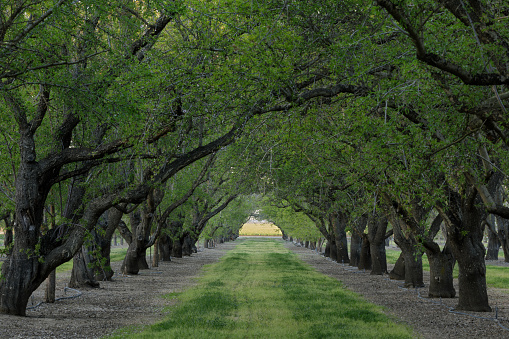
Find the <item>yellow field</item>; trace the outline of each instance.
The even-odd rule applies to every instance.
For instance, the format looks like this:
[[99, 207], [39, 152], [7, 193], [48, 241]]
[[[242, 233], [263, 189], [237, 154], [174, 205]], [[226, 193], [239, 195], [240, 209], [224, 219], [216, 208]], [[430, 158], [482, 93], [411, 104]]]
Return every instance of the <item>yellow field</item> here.
[[239, 232], [240, 236], [281, 236], [282, 234], [281, 230], [278, 227], [271, 223], [245, 223], [242, 227]]

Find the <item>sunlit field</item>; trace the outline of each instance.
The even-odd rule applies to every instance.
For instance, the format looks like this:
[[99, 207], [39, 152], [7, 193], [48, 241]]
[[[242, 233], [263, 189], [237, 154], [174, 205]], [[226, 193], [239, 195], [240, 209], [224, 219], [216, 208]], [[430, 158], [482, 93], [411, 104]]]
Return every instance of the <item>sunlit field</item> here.
[[271, 223], [245, 223], [240, 230], [239, 235], [242, 236], [281, 236], [282, 234], [281, 230], [278, 227]]

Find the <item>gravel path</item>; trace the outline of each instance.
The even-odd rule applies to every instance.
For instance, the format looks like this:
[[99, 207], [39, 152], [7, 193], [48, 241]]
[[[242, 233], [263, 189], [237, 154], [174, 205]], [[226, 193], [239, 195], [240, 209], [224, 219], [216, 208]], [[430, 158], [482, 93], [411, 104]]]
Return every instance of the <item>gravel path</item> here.
[[[136, 276], [114, 276], [113, 282], [102, 282], [100, 289], [83, 289], [79, 298], [60, 300], [53, 304], [43, 304], [27, 312], [27, 318], [0, 315], [0, 338], [98, 338], [111, 333], [119, 328], [134, 325], [147, 325], [155, 322], [165, 315], [164, 308], [175, 302], [161, 298], [161, 295], [179, 291], [193, 284], [203, 265], [214, 263], [237, 244], [234, 242], [221, 244], [214, 249], [205, 249], [189, 257], [173, 258], [171, 262], [160, 263], [160, 267], [142, 271]], [[509, 331], [504, 330], [496, 321], [449, 313], [447, 306], [452, 307], [457, 303], [457, 299], [439, 301], [418, 296], [416, 291], [401, 288], [402, 283], [388, 280], [386, 276], [372, 276], [348, 266], [343, 266], [325, 258], [314, 251], [285, 242], [285, 246], [298, 254], [300, 258], [321, 272], [339, 280], [348, 288], [364, 296], [367, 300], [385, 307], [387, 313], [396, 320], [407, 324], [415, 329], [418, 338], [464, 338], [468, 337], [497, 338], [509, 338]], [[490, 288], [489, 293], [491, 306], [498, 309], [498, 319], [501, 324], [509, 328], [509, 294]], [[69, 296], [76, 293], [69, 290], [64, 295], [64, 288], [69, 280], [69, 275], [59, 275], [57, 282], [57, 297]], [[42, 301], [44, 289], [41, 288], [34, 293], [33, 305]], [[494, 313], [471, 313], [471, 315], [494, 319]], [[115, 271], [119, 270], [120, 263], [115, 263], [113, 267]], [[423, 296], [427, 295], [426, 288], [419, 291]], [[425, 281], [429, 280], [429, 275], [425, 274]]]

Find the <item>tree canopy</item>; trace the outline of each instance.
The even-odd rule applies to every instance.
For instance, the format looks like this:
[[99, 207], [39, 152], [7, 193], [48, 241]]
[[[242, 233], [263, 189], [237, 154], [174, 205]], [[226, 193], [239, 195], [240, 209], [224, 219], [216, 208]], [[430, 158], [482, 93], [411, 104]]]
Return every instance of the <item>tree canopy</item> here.
[[[167, 219], [179, 222], [181, 233], [192, 237], [234, 234], [243, 222], [261, 206], [263, 215], [276, 223], [286, 234], [311, 240], [323, 236], [340, 247], [345, 230], [362, 235], [365, 228], [383, 230], [387, 225], [374, 226], [375, 220], [389, 219], [393, 228], [399, 219], [406, 235], [431, 248], [432, 216], [440, 215], [446, 228], [451, 249], [457, 255], [467, 250], [483, 270], [482, 238], [488, 214], [509, 219], [509, 208], [504, 205], [509, 140], [507, 116], [509, 73], [509, 6], [502, 0], [416, 0], [280, 1], [157, 1], [0, 1], [0, 163], [1, 217], [13, 220], [15, 236], [9, 261], [2, 268], [0, 312], [22, 315], [30, 294], [56, 266], [72, 258], [104, 212], [114, 208], [127, 214], [144, 205], [144, 234], [149, 234], [156, 209], [161, 211], [153, 233], [140, 248], [154, 243]], [[59, 232], [46, 232], [44, 217], [49, 205], [57, 206]], [[463, 281], [474, 273], [458, 258]], [[461, 308], [475, 309], [472, 303], [460, 299]], [[22, 292], [6, 296], [6, 291], [13, 288]], [[32, 277], [25, 282], [21, 272]], [[479, 310], [489, 309], [485, 301]]]

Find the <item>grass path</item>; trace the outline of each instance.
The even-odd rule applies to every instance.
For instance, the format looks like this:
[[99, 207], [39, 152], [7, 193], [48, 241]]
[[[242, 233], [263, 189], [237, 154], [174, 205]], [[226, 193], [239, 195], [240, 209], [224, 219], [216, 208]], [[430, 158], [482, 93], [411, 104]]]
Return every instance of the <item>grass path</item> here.
[[164, 297], [179, 300], [178, 305], [171, 308], [167, 319], [149, 327], [142, 333], [119, 333], [119, 337], [146, 338], [326, 338], [336, 337], [359, 338], [412, 338], [412, 331], [403, 325], [397, 324], [381, 312], [379, 307], [364, 301], [354, 293], [344, 289], [338, 281], [317, 272], [299, 259], [279, 242], [271, 239], [247, 239], [242, 241], [219, 262], [207, 267], [198, 285], [181, 293]]

